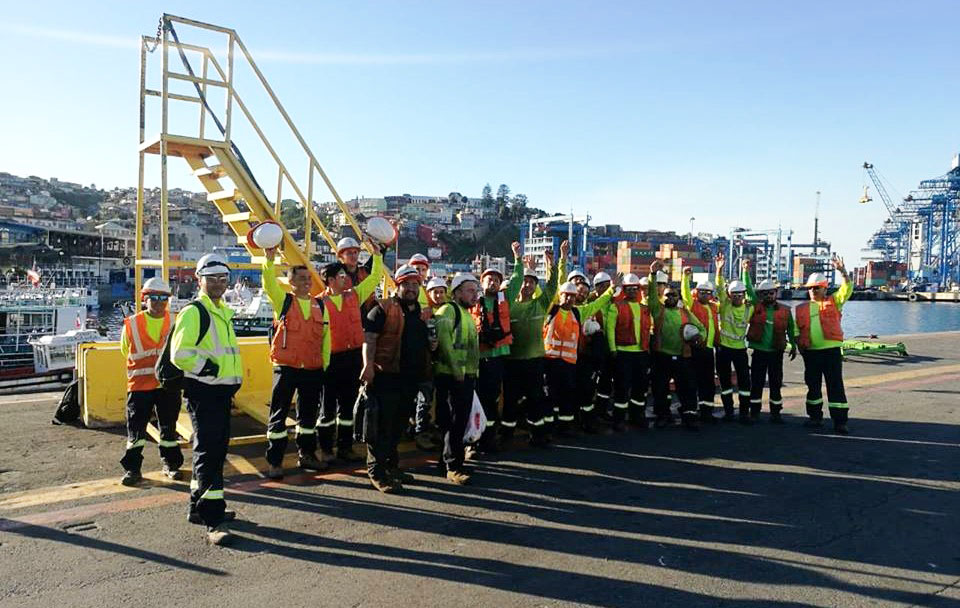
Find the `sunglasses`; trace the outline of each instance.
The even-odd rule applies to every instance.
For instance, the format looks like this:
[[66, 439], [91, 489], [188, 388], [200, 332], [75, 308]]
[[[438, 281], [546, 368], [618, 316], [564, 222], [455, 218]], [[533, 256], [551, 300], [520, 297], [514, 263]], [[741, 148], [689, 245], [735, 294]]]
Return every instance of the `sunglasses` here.
[[168, 295], [164, 295], [152, 294], [150, 295], [146, 295], [147, 299], [155, 301], [165, 301], [169, 300], [170, 296]]
[[666, 298], [678, 298], [679, 296], [679, 294], [673, 293], [667, 293], [663, 296]]

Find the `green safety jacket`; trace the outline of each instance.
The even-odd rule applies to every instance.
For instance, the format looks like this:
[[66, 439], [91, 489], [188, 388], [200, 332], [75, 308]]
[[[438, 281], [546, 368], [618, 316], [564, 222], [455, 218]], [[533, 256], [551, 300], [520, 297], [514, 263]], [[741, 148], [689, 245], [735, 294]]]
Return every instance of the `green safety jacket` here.
[[510, 302], [510, 313], [511, 331], [513, 335], [513, 342], [510, 346], [510, 353], [507, 357], [514, 360], [526, 360], [544, 357], [543, 328], [547, 312], [556, 293], [559, 281], [558, 277], [564, 273], [563, 262], [560, 269], [555, 262], [548, 270], [547, 282], [544, 289], [538, 289], [530, 300], [521, 301], [515, 300]]
[[[749, 340], [749, 347], [753, 349], [768, 352], [775, 352], [774, 343], [774, 317], [776, 306], [766, 306], [766, 322], [763, 335], [760, 341]], [[752, 282], [749, 272], [744, 271], [742, 275], [742, 279], [746, 285], [748, 298], [754, 307], [763, 305], [755, 291]], [[796, 338], [797, 330], [792, 313], [788, 318], [787, 323], [787, 339], [792, 348], [796, 348]], [[778, 304], [777, 306], [783, 306], [782, 304]]]
[[200, 328], [200, 312], [193, 306], [187, 306], [177, 316], [175, 327], [171, 335], [171, 362], [184, 372], [184, 377], [209, 385], [241, 385], [244, 372], [236, 337], [232, 323], [233, 311], [222, 302], [216, 304], [202, 291], [198, 299], [210, 315], [210, 326], [200, 343], [196, 343]]
[[[469, 311], [457, 302], [448, 302], [439, 308], [436, 314], [438, 335], [438, 358], [435, 364], [434, 370], [436, 374], [477, 376], [479, 367], [479, 343], [477, 330]], [[459, 327], [455, 326], [459, 315]]]
[[746, 337], [749, 327], [749, 322], [753, 312], [753, 304], [748, 302], [748, 298], [744, 297], [744, 303], [739, 306], [733, 306], [726, 291], [726, 283], [724, 277], [718, 274], [716, 294], [719, 302], [719, 333], [721, 346], [733, 349], [746, 350]]
[[672, 308], [666, 308], [658, 296], [655, 275], [652, 275], [649, 281], [647, 302], [654, 325], [654, 334], [656, 338], [651, 349], [661, 353], [673, 356], [683, 356], [685, 343], [683, 339], [682, 331], [684, 323], [684, 311], [686, 315], [686, 322], [697, 327], [704, 337], [707, 330], [692, 312], [678, 307]]

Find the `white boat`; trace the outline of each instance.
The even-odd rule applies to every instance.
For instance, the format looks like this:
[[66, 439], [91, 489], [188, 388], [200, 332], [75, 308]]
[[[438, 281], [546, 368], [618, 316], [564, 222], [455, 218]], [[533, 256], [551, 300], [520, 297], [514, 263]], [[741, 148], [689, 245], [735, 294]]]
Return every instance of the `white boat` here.
[[75, 365], [77, 344], [95, 342], [106, 340], [95, 329], [74, 329], [61, 334], [45, 336], [29, 341], [33, 348], [35, 373], [45, 373], [58, 370], [73, 369]]
[[0, 292], [0, 377], [17, 377], [35, 374], [34, 350], [31, 342], [47, 336], [52, 336], [74, 330], [86, 328], [87, 312], [86, 295], [82, 289], [61, 289], [38, 287], [20, 289], [9, 288]]

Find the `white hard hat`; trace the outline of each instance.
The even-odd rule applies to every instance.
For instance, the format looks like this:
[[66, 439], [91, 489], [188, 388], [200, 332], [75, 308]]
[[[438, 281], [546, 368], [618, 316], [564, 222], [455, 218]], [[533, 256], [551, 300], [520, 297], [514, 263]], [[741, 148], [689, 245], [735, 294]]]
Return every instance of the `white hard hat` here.
[[593, 279], [594, 284], [606, 282], [611, 282], [612, 280], [611, 276], [607, 273], [602, 271], [596, 274]]
[[204, 254], [197, 262], [196, 267], [196, 274], [199, 276], [204, 276], [220, 274], [228, 274], [230, 270], [225, 257], [217, 253]]
[[684, 341], [691, 341], [700, 336], [700, 330], [695, 325], [691, 324], [684, 324], [682, 331], [682, 337]]
[[765, 279], [759, 283], [756, 289], [758, 291], [771, 291], [777, 289], [778, 287], [777, 283], [770, 279]]
[[151, 293], [160, 294], [171, 294], [171, 288], [167, 282], [158, 277], [150, 278], [145, 281], [142, 287], [141, 294], [147, 294]]
[[582, 331], [585, 336], [591, 336], [601, 331], [602, 329], [601, 325], [594, 319], [590, 318], [590, 319], [585, 320], [582, 327]]
[[804, 285], [804, 287], [826, 287], [829, 285], [829, 281], [824, 273], [816, 272], [811, 274]]
[[349, 249], [360, 249], [360, 245], [357, 240], [351, 237], [344, 237], [339, 240], [337, 244], [336, 250], [337, 254]]
[[641, 279], [637, 275], [633, 273], [629, 273], [624, 275], [622, 284], [624, 287], [631, 286], [640, 286], [643, 284]]
[[428, 291], [440, 287], [446, 288], [447, 286], [446, 281], [441, 277], [432, 277], [428, 282], [425, 288]]
[[454, 277], [451, 283], [450, 287], [451, 291], [455, 291], [457, 289], [463, 284], [467, 282], [478, 282], [477, 278], [473, 274], [469, 273], [457, 273]]
[[534, 269], [525, 268], [523, 277], [524, 275], [525, 279], [527, 277], [533, 278], [539, 281], [539, 277]]
[[582, 278], [585, 282], [589, 284], [589, 279], [584, 273], [579, 270], [573, 270], [567, 274], [567, 282], [572, 281], [576, 278]]
[[260, 223], [248, 232], [248, 244], [251, 243], [257, 247], [263, 249], [269, 249], [274, 248], [280, 245], [283, 239], [283, 228], [276, 222], [269, 220]]
[[369, 219], [366, 225], [366, 233], [379, 242], [384, 245], [392, 244], [397, 238], [397, 232], [394, 226], [386, 219], [380, 216], [376, 216]]
[[744, 282], [739, 280], [732, 280], [728, 285], [726, 290], [730, 293], [741, 293], [746, 292], [746, 286]]
[[639, 286], [643, 287], [647, 287], [649, 284], [649, 278], [648, 276], [644, 276], [639, 279]]
[[420, 253], [416, 253], [409, 259], [408, 264], [411, 265], [417, 265], [415, 264], [423, 265], [429, 267], [430, 263], [427, 257]]
[[666, 273], [662, 271], [658, 271], [656, 274], [656, 282], [665, 284], [669, 282], [669, 278]]
[[698, 283], [696, 287], [697, 290], [706, 291], [714, 291], [715, 287], [713, 283], [709, 280], [705, 280], [705, 281]]
[[490, 274], [494, 274], [498, 275], [501, 281], [502, 281], [504, 277], [502, 272], [495, 268], [488, 268], [483, 271], [481, 275], [481, 279]]
[[421, 280], [420, 273], [414, 266], [405, 264], [399, 267], [395, 273], [394, 280], [397, 283], [414, 280], [419, 281]]
[[559, 289], [559, 293], [564, 294], [570, 294], [577, 295], [577, 286], [573, 282], [567, 281], [561, 285]]

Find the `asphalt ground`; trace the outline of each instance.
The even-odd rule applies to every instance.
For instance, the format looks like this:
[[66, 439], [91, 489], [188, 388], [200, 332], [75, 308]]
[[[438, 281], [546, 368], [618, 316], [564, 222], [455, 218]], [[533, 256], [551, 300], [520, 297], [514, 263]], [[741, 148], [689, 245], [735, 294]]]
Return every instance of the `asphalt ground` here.
[[[559, 441], [551, 450], [537, 450], [520, 445], [474, 465], [473, 486], [458, 487], [433, 474], [432, 455], [407, 450], [403, 460], [417, 478], [400, 496], [374, 492], [360, 471], [289, 475], [280, 483], [261, 478], [263, 445], [239, 446], [230, 459], [227, 504], [240, 513], [235, 544], [225, 549], [206, 545], [202, 528], [186, 523], [187, 483], [163, 483], [155, 473], [143, 489], [118, 486], [123, 432], [51, 426], [52, 395], [0, 397], [0, 607], [97, 606], [492, 606], [497, 607], [560, 606], [960, 606], [960, 332], [903, 337], [911, 357], [851, 357], [845, 365], [853, 435], [846, 437], [803, 428], [802, 367], [799, 360], [786, 366], [786, 426], [758, 425], [720, 424], [695, 433], [676, 428]], [[155, 445], [147, 444], [145, 471], [160, 468]]]

